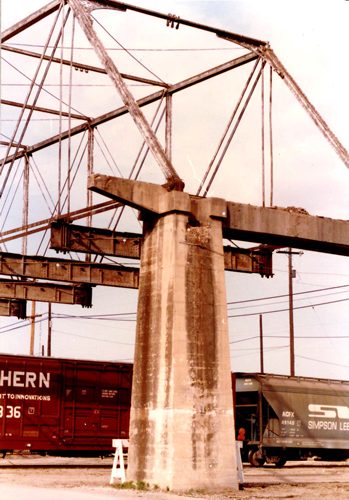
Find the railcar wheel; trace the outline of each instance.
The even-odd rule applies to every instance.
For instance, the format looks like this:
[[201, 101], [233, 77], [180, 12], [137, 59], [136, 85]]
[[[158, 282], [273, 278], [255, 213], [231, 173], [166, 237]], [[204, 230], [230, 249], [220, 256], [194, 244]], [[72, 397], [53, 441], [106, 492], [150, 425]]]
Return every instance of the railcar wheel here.
[[263, 466], [265, 462], [265, 458], [262, 454], [260, 450], [250, 450], [249, 454], [248, 455], [248, 460], [250, 464], [254, 467], [261, 467]]
[[277, 468], [281, 468], [282, 467], [286, 464], [287, 460], [285, 457], [278, 457], [276, 461], [274, 463]]

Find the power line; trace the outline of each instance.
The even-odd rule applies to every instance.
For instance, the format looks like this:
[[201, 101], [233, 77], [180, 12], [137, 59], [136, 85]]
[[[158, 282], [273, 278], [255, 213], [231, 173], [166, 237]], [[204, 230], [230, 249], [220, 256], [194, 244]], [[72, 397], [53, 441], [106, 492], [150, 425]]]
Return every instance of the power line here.
[[[227, 305], [233, 305], [243, 303], [247, 303], [256, 301], [267, 300], [277, 298], [288, 297], [288, 294], [279, 294], [279, 295], [263, 297], [236, 301], [227, 302]], [[294, 296], [304, 294], [315, 293], [323, 291], [338, 289], [342, 288], [349, 287], [349, 283], [344, 285], [340, 285], [328, 287], [317, 289], [293, 293]]]
[[[330, 335], [322, 336], [310, 336], [312, 335], [307, 336], [299, 335], [301, 336], [296, 336], [296, 340], [302, 339], [314, 339], [318, 340], [339, 339], [349, 339], [349, 335], [338, 335], [328, 336]], [[248, 341], [253, 340], [259, 338], [259, 337], [260, 336], [256, 335], [254, 336], [245, 338], [229, 342], [230, 345]], [[263, 335], [263, 338], [278, 339], [288, 339], [290, 335]], [[258, 349], [260, 348], [255, 348]]]
[[95, 341], [97, 340], [100, 342], [112, 343], [115, 344], [129, 346], [134, 346], [134, 343], [126, 343], [113, 340], [104, 339], [99, 337], [95, 337], [84, 335], [82, 335], [71, 333], [66, 332], [58, 330], [54, 330], [55, 333], [59, 333], [64, 335], [86, 339]]
[[[255, 315], [276, 313], [289, 311], [289, 308], [284, 308], [282, 309], [277, 309], [266, 311], [251, 313], [240, 314], [234, 315], [228, 315], [228, 318], [246, 317], [251, 316], [255, 316]], [[338, 300], [322, 302], [314, 304], [300, 306], [296, 306], [292, 309], [299, 309], [312, 308], [324, 305], [326, 305], [343, 302], [349, 300], [349, 298], [344, 298], [346, 299], [338, 299]]]
[[306, 359], [304, 360], [312, 361], [324, 364], [336, 366], [338, 367], [349, 368], [349, 366], [341, 364], [328, 361], [321, 360], [304, 356], [298, 355], [295, 357], [299, 358]]
[[[60, 314], [56, 314], [52, 315], [52, 318], [59, 319], [89, 319], [109, 321], [134, 322], [136, 321], [136, 318], [122, 318], [122, 316], [129, 315], [133, 315], [137, 313], [124, 313], [100, 315], [78, 315]], [[255, 313], [249, 313], [234, 315], [228, 315], [228, 318], [232, 318], [253, 316], [263, 314], [270, 314], [275, 313], [284, 312], [288, 311], [288, 307], [283, 309], [278, 309], [267, 311]], [[297, 306], [293, 309], [299, 309], [312, 308], [324, 305], [328, 305], [336, 303], [344, 302], [349, 300], [349, 298], [344, 299], [339, 299], [334, 301], [330, 301], [302, 306]], [[27, 322], [23, 324], [10, 325], [6, 330], [6, 326], [1, 329], [0, 333], [7, 333], [14, 330], [26, 327], [29, 323]], [[35, 323], [39, 323], [47, 320], [43, 316], [40, 320], [36, 320]], [[330, 338], [346, 338], [345, 336], [341, 337], [327, 337]]]
[[[249, 309], [264, 306], [268, 304], [253, 304], [255, 305], [250, 305], [235, 307], [229, 308], [228, 310], [233, 312], [238, 310], [245, 309]], [[317, 297], [313, 297], [318, 299], [320, 298], [341, 294], [349, 292], [349, 290], [347, 291], [341, 291], [318, 295]], [[288, 301], [284, 300], [274, 302], [269, 305], [270, 306], [275, 306], [280, 304], [284, 304]], [[297, 299], [298, 301], [303, 300], [308, 300], [310, 299], [306, 297], [302, 299], [301, 297]]]

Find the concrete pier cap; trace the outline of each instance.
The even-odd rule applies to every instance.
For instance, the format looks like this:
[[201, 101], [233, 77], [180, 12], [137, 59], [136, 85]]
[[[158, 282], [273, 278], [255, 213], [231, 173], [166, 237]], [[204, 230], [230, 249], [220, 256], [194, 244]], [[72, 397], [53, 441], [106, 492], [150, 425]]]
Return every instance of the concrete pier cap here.
[[216, 197], [205, 198], [191, 195], [185, 192], [173, 190], [169, 191], [163, 186], [151, 183], [113, 177], [96, 173], [89, 177], [88, 188], [94, 191], [139, 210], [161, 215], [176, 211], [191, 214], [198, 220], [210, 217], [221, 219], [227, 218], [227, 204], [226, 200]]
[[143, 241], [141, 257], [131, 411], [127, 481], [144, 483], [173, 491], [202, 490], [216, 492], [226, 489], [238, 489], [233, 406], [223, 252], [222, 223], [226, 216], [226, 201], [219, 198], [201, 198], [179, 191], [168, 191], [165, 187], [149, 183], [120, 179], [96, 174], [90, 178], [89, 187], [93, 190], [140, 210], [143, 221]]

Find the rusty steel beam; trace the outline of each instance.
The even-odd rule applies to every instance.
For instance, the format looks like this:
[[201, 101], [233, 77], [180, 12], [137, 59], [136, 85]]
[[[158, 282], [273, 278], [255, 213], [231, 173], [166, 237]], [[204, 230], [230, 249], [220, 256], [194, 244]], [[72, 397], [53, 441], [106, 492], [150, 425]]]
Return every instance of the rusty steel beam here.
[[262, 47], [267, 46], [268, 42], [249, 37], [206, 25], [183, 19], [178, 16], [170, 14], [165, 14], [155, 11], [147, 9], [134, 5], [127, 4], [116, 0], [94, 0], [95, 4], [116, 9], [123, 11], [129, 10], [161, 19], [165, 20], [168, 26], [177, 28], [182, 25], [212, 33], [220, 37], [243, 46], [246, 47]]
[[51, 226], [51, 236], [50, 247], [58, 251], [68, 252], [72, 251], [95, 254], [123, 257], [135, 259], [140, 259], [140, 250], [142, 239], [142, 235], [138, 234], [112, 231], [105, 229], [82, 226], [68, 224], [63, 221], [61, 222], [54, 222]]
[[90, 285], [78, 285], [72, 286], [53, 283], [41, 283], [24, 281], [24, 282], [12, 280], [0, 280], [0, 297], [4, 299], [17, 299], [44, 302], [67, 304], [78, 304], [84, 307], [92, 307], [92, 290]]
[[20, 319], [26, 319], [27, 315], [26, 314], [26, 304], [27, 304], [26, 300], [18, 299], [4, 299], [0, 298], [0, 316], [14, 316]]
[[268, 278], [273, 276], [272, 265], [272, 251], [264, 249], [263, 247], [251, 249], [236, 248], [228, 246], [224, 246], [224, 262], [225, 270], [230, 271], [234, 271], [248, 273], [256, 273]]
[[[20, 21], [13, 26], [1, 33], [1, 44], [30, 27], [49, 15], [56, 11], [60, 6], [62, 4], [62, 0], [53, 0], [52, 2], [30, 15], [26, 18]], [[67, 0], [63, 0], [64, 2]]]
[[66, 117], [79, 120], [90, 120], [90, 118], [86, 116], [78, 114], [65, 112], [48, 108], [21, 103], [4, 99], [0, 99], [0, 103], [4, 105], [15, 107], [30, 109], [34, 111]]
[[[126, 105], [92, 119], [89, 123], [84, 123], [42, 141], [31, 146], [27, 146], [26, 151], [17, 153], [15, 158], [19, 159], [26, 154], [32, 154], [41, 150], [49, 146], [55, 145], [61, 141], [68, 139], [85, 131], [91, 128], [97, 127], [107, 122], [120, 117], [128, 113]], [[232, 60], [194, 76], [170, 86], [166, 93], [174, 94], [202, 82], [236, 68], [256, 60], [259, 56], [252, 52]], [[163, 89], [136, 101], [138, 106], [141, 107], [151, 104], [163, 98]], [[4, 165], [13, 161], [13, 154], [1, 160]]]
[[[21, 49], [5, 45], [1, 45], [1, 50], [9, 51], [15, 53], [26, 56], [46, 60], [52, 63], [56, 63], [68, 66], [78, 70], [89, 72], [93, 72], [101, 74], [107, 74], [105, 69], [77, 62], [50, 56], [44, 55], [31, 51]], [[121, 76], [125, 79], [142, 83], [150, 85], [164, 87], [166, 88], [170, 86], [165, 83], [132, 75], [121, 73]]]
[[[56, 222], [51, 225], [51, 242], [50, 247], [56, 251], [67, 252], [71, 251], [101, 255], [115, 256], [136, 259], [140, 259], [140, 253], [143, 237], [141, 234], [117, 232], [99, 228], [82, 226], [69, 224], [63, 221]], [[224, 254], [225, 270], [230, 271], [253, 273], [259, 274], [263, 277], [269, 277], [273, 276], [272, 267], [272, 250], [264, 247], [258, 247], [251, 249], [236, 248], [224, 246]]]
[[[52, 222], [58, 219], [56, 216], [19, 227], [4, 231], [0, 235], [0, 244], [9, 241], [38, 232], [49, 229]], [[59, 217], [65, 220], [68, 218], [72, 221], [95, 215], [99, 213], [118, 208], [121, 205], [113, 201], [109, 201], [93, 205], [91, 205], [75, 211], [63, 214]]]
[[293, 207], [284, 208], [280, 207], [259, 207], [251, 205], [231, 202], [227, 202], [227, 217], [223, 223], [223, 238], [270, 244], [282, 247], [288, 247], [333, 254], [347, 256], [349, 255], [349, 221], [309, 215], [304, 209]]
[[[94, 0], [94, 4], [98, 6], [107, 7], [123, 11], [129, 10], [161, 19], [165, 20], [168, 26], [172, 27], [182, 25], [209, 32], [214, 34], [220, 37], [241, 45], [249, 47], [263, 47], [267, 45], [267, 42], [206, 25], [198, 23], [169, 14], [165, 14], [122, 2], [111, 0]], [[55, 0], [2, 33], [1, 42], [4, 42], [16, 35], [57, 10], [62, 0]]]
[[40, 279], [74, 283], [132, 288], [138, 288], [139, 276], [139, 270], [134, 268], [108, 264], [101, 264], [63, 259], [34, 256], [30, 256], [8, 253], [0, 253], [0, 275], [15, 276], [26, 278]]

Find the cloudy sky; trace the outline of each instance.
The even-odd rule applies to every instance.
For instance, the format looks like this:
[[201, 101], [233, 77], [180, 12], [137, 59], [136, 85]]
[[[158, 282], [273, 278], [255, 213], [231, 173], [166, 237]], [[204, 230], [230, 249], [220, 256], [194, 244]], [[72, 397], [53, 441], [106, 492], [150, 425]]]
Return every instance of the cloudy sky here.
[[[344, 0], [297, 0], [286, 2], [278, 0], [180, 1], [138, 0], [130, 3], [151, 9], [269, 42], [274, 51], [345, 147], [349, 150], [349, 139], [347, 130], [349, 74], [346, 58], [348, 40], [349, 3]], [[317, 129], [281, 79], [274, 75], [273, 94], [274, 185], [273, 198], [274, 205], [302, 207], [311, 214], [348, 220], [349, 171]], [[297, 277], [293, 280], [295, 297], [296, 374], [349, 379], [349, 285], [349, 264], [347, 258], [305, 252], [292, 258]], [[289, 373], [288, 280], [287, 256], [277, 253], [274, 257], [275, 278], [269, 280], [255, 276], [230, 273], [226, 275], [232, 369], [239, 371], [259, 371], [259, 314], [263, 317], [265, 371], [277, 373]], [[163, 28], [163, 21], [145, 19], [141, 16], [97, 11], [96, 18], [107, 28], [101, 35], [106, 46], [112, 43], [107, 32], [132, 51], [138, 61], [118, 59], [121, 69], [139, 73], [147, 67], [147, 77], [151, 78], [149, 70], [166, 81], [173, 83], [240, 55], [241, 49], [232, 46], [214, 36], [191, 31], [181, 26], [178, 31]], [[245, 69], [176, 97], [174, 117], [173, 164], [185, 181], [187, 192], [195, 193], [219, 139], [248, 73]], [[54, 306], [54, 313], [75, 316], [118, 315], [116, 320], [79, 317], [53, 318], [53, 355], [84, 358], [132, 360], [137, 292], [101, 287], [93, 293], [93, 309]], [[260, 102], [256, 97], [252, 102], [237, 137], [208, 194], [244, 203], [261, 204], [260, 133]], [[81, 82], [85, 75], [79, 75], [81, 86], [74, 96], [80, 110], [93, 116], [104, 111], [115, 97], [113, 88], [96, 77], [94, 89]], [[25, 323], [2, 317], [0, 321], [0, 352], [28, 353], [29, 330]], [[126, 125], [122, 123], [101, 131], [124, 176], [130, 162], [130, 144], [139, 144], [133, 130], [126, 140], [116, 141]], [[39, 0], [1, 0], [2, 31], [47, 3]], [[9, 63], [18, 64], [18, 60], [3, 52], [1, 79], [3, 98], [22, 91], [13, 85], [19, 77]], [[36, 354], [46, 342], [46, 306], [38, 306], [39, 313], [43, 315], [36, 325]], [[2, 109], [1, 132], [8, 136], [18, 111]], [[20, 226], [21, 209], [14, 204], [5, 228]], [[75, 52], [75, 59], [98, 65], [92, 52], [80, 49]], [[146, 181], [163, 182], [150, 162], [142, 175]], [[33, 46], [42, 44], [40, 29], [33, 29], [30, 42]], [[36, 160], [45, 175], [51, 159], [40, 155]], [[136, 216], [130, 213], [128, 230], [140, 230]], [[31, 203], [33, 220], [41, 218], [39, 204]], [[85, 194], [75, 192], [76, 208], [82, 208]], [[96, 171], [107, 172], [104, 159], [96, 153], [99, 162]], [[31, 128], [31, 144], [40, 139], [40, 130]], [[87, 46], [81, 34], [77, 34], [79, 46]], [[53, 135], [58, 124], [49, 122]], [[31, 68], [22, 65], [22, 70], [30, 75]], [[134, 95], [145, 91], [133, 86]], [[9, 251], [18, 251], [18, 247], [9, 245]], [[47, 106], [53, 105], [47, 96]], [[269, 191], [267, 170], [267, 196]]]

